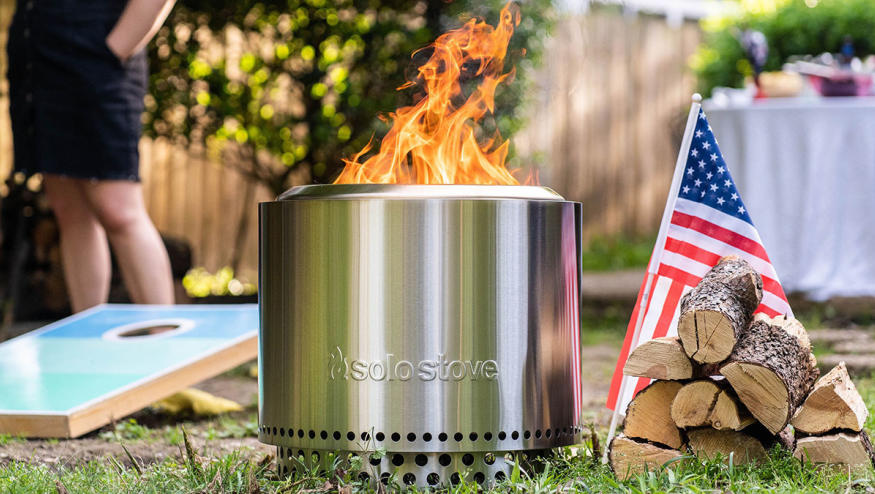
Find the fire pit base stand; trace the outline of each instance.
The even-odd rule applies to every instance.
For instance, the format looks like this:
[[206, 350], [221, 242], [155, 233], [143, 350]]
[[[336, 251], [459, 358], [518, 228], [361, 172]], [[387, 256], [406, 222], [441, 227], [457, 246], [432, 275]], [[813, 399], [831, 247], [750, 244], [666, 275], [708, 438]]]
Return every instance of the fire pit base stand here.
[[443, 485], [458, 485], [462, 480], [488, 486], [508, 478], [512, 472], [515, 462], [529, 462], [552, 455], [553, 449], [506, 452], [428, 453], [379, 453], [363, 451], [356, 452], [348, 451], [331, 452], [323, 450], [308, 450], [277, 447], [278, 472], [281, 477], [293, 475], [297, 472], [314, 470], [326, 472], [338, 467], [337, 458], [341, 458], [340, 464], [349, 469], [347, 458], [361, 457], [358, 473], [353, 475], [363, 482], [369, 482], [372, 487], [381, 481], [385, 486], [392, 482], [400, 486], [425, 488]]

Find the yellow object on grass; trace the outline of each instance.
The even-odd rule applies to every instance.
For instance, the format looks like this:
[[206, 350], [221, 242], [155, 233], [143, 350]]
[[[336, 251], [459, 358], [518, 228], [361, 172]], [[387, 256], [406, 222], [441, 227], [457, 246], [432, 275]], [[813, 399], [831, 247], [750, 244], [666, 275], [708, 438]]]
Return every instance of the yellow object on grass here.
[[189, 388], [174, 394], [153, 404], [153, 407], [171, 414], [178, 414], [184, 412], [191, 412], [197, 415], [214, 415], [243, 410], [242, 406], [234, 401], [212, 395], [212, 394], [197, 389]]

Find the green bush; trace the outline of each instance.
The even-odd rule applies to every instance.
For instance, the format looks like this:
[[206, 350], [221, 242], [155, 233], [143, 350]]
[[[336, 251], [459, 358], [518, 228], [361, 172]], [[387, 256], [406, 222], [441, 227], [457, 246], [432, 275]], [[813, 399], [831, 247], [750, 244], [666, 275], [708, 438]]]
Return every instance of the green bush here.
[[758, 30], [764, 33], [769, 43], [769, 56], [765, 67], [766, 71], [779, 70], [791, 55], [815, 55], [825, 52], [838, 52], [845, 36], [851, 36], [858, 56], [865, 57], [875, 52], [875, 9], [871, 0], [808, 0], [809, 7], [804, 0], [790, 0], [773, 10], [749, 11], [738, 17], [706, 20], [702, 23], [705, 34], [704, 41], [690, 63], [698, 78], [699, 90], [707, 96], [716, 86], [742, 87], [745, 77], [752, 75], [752, 70], [736, 37], [740, 31], [748, 28]]
[[[373, 134], [387, 130], [377, 116], [413, 102], [415, 89], [397, 92], [396, 88], [415, 75], [416, 64], [426, 60], [426, 53], [412, 54], [429, 43], [444, 30], [461, 26], [463, 20], [477, 14], [495, 25], [504, 0], [409, 1], [398, 0], [180, 0], [150, 47], [152, 74], [144, 121], [145, 134], [155, 137], [165, 137], [185, 146], [196, 144], [221, 154], [224, 163], [234, 166], [278, 193], [287, 187], [294, 172], [301, 169], [319, 183], [333, 180], [342, 160], [362, 148]], [[527, 0], [520, 3], [523, 19], [513, 38], [510, 64], [519, 62], [523, 49], [527, 50], [526, 63], [536, 59], [550, 23], [551, 0]], [[497, 95], [496, 120], [486, 126], [497, 127], [508, 136], [520, 127], [519, 111], [525, 90], [525, 70], [520, 70], [513, 85], [504, 85]]]

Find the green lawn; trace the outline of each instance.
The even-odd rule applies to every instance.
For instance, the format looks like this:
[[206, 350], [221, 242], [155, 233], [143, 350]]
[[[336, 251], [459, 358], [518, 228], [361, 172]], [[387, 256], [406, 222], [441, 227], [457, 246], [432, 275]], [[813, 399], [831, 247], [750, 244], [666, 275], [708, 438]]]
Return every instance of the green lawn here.
[[[767, 463], [757, 466], [739, 466], [715, 460], [703, 463], [693, 458], [681, 459], [669, 467], [621, 482], [605, 466], [593, 461], [590, 450], [582, 447], [575, 456], [570, 448], [560, 451], [539, 473], [519, 469], [506, 481], [494, 487], [495, 492], [596, 492], [767, 492], [774, 493], [871, 491], [875, 486], [871, 473], [849, 474], [803, 466], [785, 451], [773, 450]], [[212, 493], [335, 492], [339, 490], [350, 492], [368, 492], [367, 488], [342, 472], [333, 476], [307, 475], [280, 481], [266, 462], [260, 465], [236, 453], [209, 461], [187, 461], [183, 464], [167, 461], [138, 472], [136, 468], [123, 466], [113, 460], [95, 461], [76, 468], [56, 467], [11, 462], [0, 470], [0, 491], [14, 493], [107, 493]], [[445, 492], [477, 492], [477, 484], [460, 484]]]
[[[271, 456], [257, 457], [244, 449], [218, 458], [204, 458], [188, 445], [182, 430], [172, 436], [165, 428], [154, 432], [135, 423], [122, 422], [107, 440], [125, 443], [138, 440], [165, 441], [179, 444], [180, 455], [146, 467], [130, 457], [97, 459], [79, 466], [66, 466], [64, 459], [53, 465], [27, 463], [14, 461], [0, 465], [0, 493], [233, 493], [374, 492], [342, 468], [330, 474], [314, 471], [286, 479], [276, 477]], [[652, 493], [667, 492], [763, 492], [774, 493], [819, 492], [875, 492], [875, 477], [871, 471], [845, 472], [803, 465], [777, 446], [770, 453], [768, 461], [759, 465], [735, 465], [728, 461], [700, 461], [693, 457], [685, 457], [666, 467], [622, 482], [597, 460], [600, 451], [594, 452], [590, 440], [576, 448], [564, 448], [538, 468], [527, 465], [518, 467], [508, 480], [493, 487], [492, 492], [594, 492]], [[875, 407], [875, 378], [857, 379], [857, 385], [871, 412]], [[441, 492], [479, 492], [477, 484], [461, 484]], [[0, 454], [4, 443], [22, 440], [8, 437], [0, 439]], [[599, 443], [604, 443], [606, 430], [597, 429]], [[252, 435], [250, 428], [241, 425], [241, 434]], [[867, 429], [875, 425], [875, 416], [870, 414]]]
[[[312, 472], [288, 479], [278, 479], [271, 456], [263, 457], [248, 449], [240, 449], [223, 456], [202, 455], [188, 447], [178, 421], [154, 420], [150, 427], [129, 419], [95, 436], [100, 440], [127, 444], [134, 453], [137, 445], [173, 445], [171, 458], [144, 465], [130, 457], [95, 459], [85, 464], [74, 456], [43, 463], [5, 460], [3, 445], [17, 445], [37, 448], [40, 442], [25, 443], [14, 437], [0, 436], [0, 493], [240, 493], [369, 492], [368, 488], [342, 469], [332, 473]], [[492, 488], [496, 492], [706, 492], [710, 493], [739, 492], [787, 493], [806, 492], [875, 492], [875, 476], [871, 470], [851, 473], [804, 466], [780, 449], [771, 450], [768, 462], [756, 466], [731, 464], [718, 461], [701, 462], [691, 457], [684, 458], [665, 468], [621, 482], [603, 465], [593, 459], [592, 444], [588, 441], [579, 447], [562, 449], [540, 469], [522, 465], [508, 480]], [[583, 344], [591, 348], [620, 348], [630, 309], [623, 304], [587, 307], [582, 315], [586, 330]], [[182, 422], [200, 440], [206, 441], [205, 452], [212, 442], [226, 438], [254, 437], [257, 427], [252, 405], [246, 411], [205, 421]], [[854, 379], [871, 412], [875, 410], [875, 377]], [[802, 310], [798, 315], [813, 329], [831, 318], [810, 310]], [[478, 485], [462, 483], [443, 492], [478, 492]], [[595, 426], [600, 444], [604, 443], [606, 430], [604, 424]], [[870, 413], [867, 430], [875, 431], [875, 414]], [[248, 374], [238, 369], [241, 378]]]

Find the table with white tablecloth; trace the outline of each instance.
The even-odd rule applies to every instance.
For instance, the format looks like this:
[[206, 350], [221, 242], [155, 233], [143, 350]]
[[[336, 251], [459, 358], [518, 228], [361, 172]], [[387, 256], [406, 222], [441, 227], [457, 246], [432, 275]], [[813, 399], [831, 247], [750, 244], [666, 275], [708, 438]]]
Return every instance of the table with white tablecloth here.
[[720, 107], [706, 103], [705, 110], [726, 162], [783, 285], [788, 292], [800, 291], [817, 300], [838, 296], [875, 296], [875, 98], [821, 98], [817, 99], [778, 99], [759, 101], [740, 106]]

